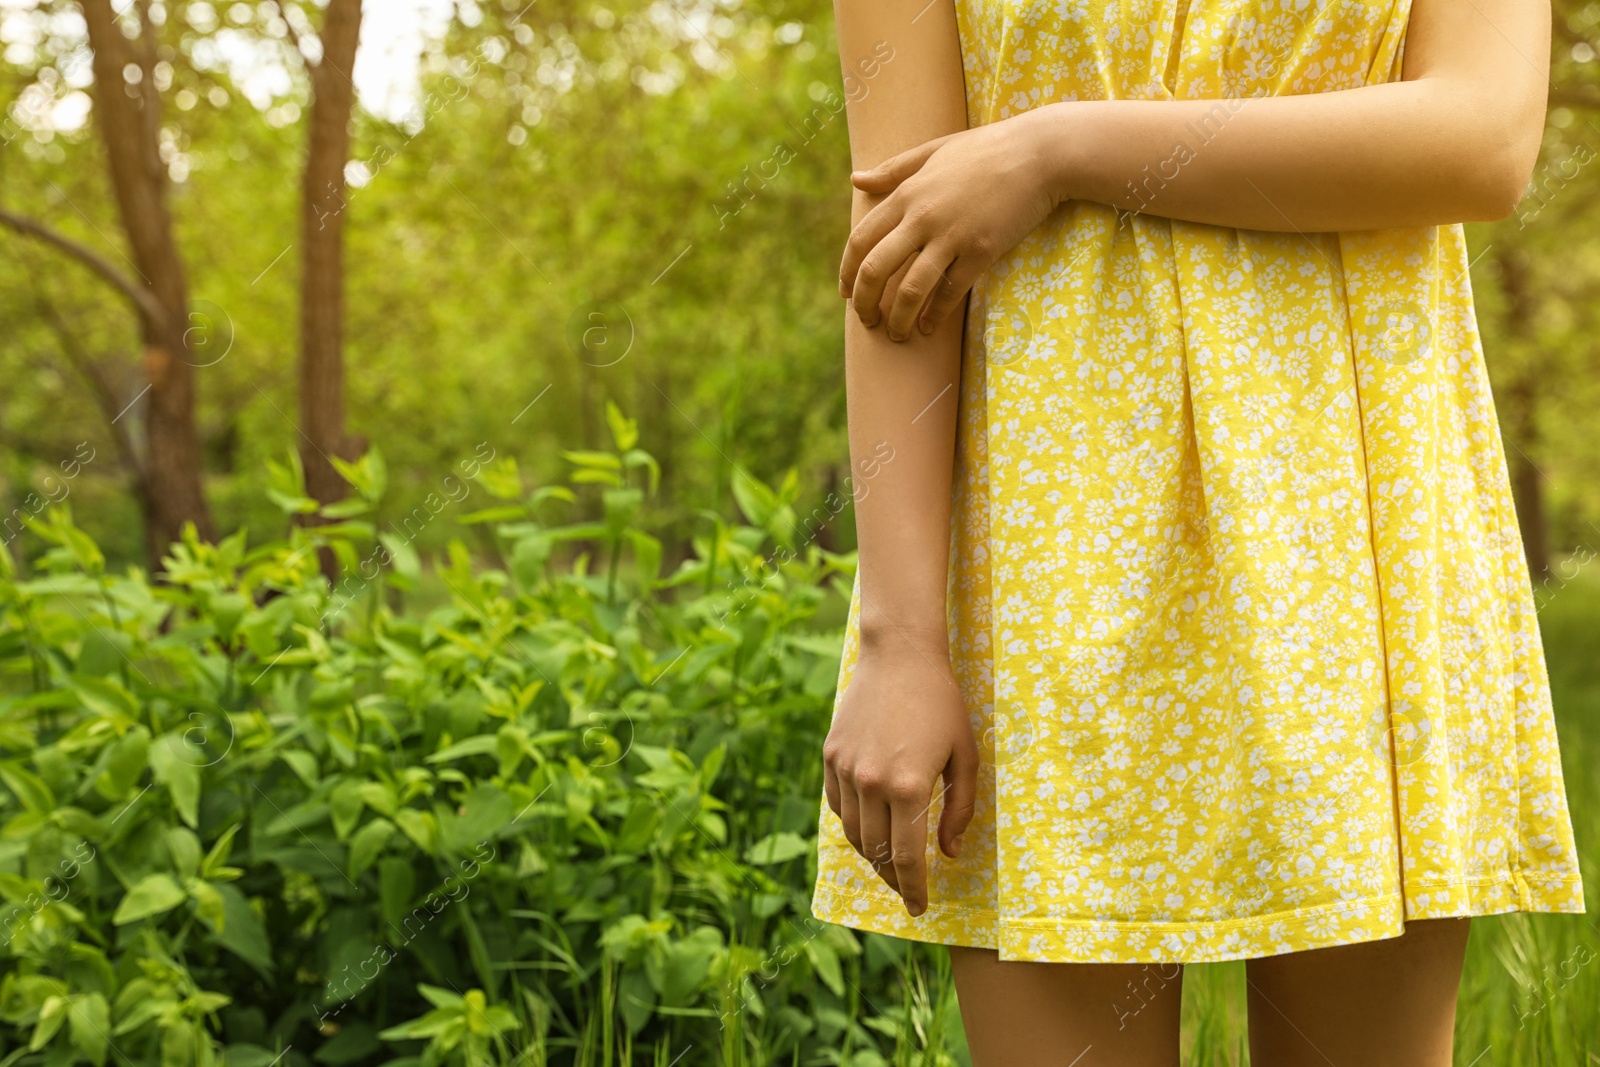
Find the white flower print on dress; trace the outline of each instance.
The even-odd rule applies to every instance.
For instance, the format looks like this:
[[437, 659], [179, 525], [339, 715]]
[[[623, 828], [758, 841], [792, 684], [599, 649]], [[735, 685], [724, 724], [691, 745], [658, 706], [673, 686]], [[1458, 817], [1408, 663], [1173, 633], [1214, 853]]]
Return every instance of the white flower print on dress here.
[[[983, 754], [976, 811], [957, 861], [928, 846], [929, 910], [913, 920], [822, 806], [814, 913], [820, 919], [917, 940], [997, 948], [1002, 958], [1068, 962], [1194, 962], [1253, 957], [1397, 936], [1408, 919], [1520, 911], [1583, 912], [1584, 905], [1537, 624], [1473, 308], [1461, 226], [1322, 234], [1270, 233], [1166, 220], [1154, 181], [1143, 214], [1069, 200], [980, 279], [970, 299], [960, 386], [948, 607], [951, 657]], [[1250, 97], [1331, 91], [1399, 77], [1409, 0], [956, 0], [971, 126], [1061, 100]], [[859, 651], [859, 585], [847, 622], [838, 690], [848, 687]]]

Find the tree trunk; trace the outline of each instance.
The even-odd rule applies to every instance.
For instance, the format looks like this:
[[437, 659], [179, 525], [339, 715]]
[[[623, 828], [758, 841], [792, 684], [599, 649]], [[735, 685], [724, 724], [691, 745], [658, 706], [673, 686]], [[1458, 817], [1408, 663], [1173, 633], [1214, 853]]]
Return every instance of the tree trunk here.
[[307, 60], [312, 92], [301, 221], [301, 352], [299, 374], [300, 449], [308, 495], [325, 505], [344, 498], [347, 486], [329, 458], [355, 459], [354, 449], [344, 430], [343, 301], [343, 232], [346, 201], [345, 168], [348, 164], [355, 90], [351, 77], [360, 33], [361, 0], [329, 0], [320, 38], [323, 56], [313, 65]]
[[[1528, 366], [1522, 366], [1500, 392], [1503, 429], [1511, 446], [1507, 455], [1512, 491], [1531, 580], [1536, 584], [1546, 578], [1550, 571], [1547, 525], [1545, 519], [1543, 476], [1532, 457], [1539, 452], [1540, 436], [1538, 424], [1539, 394], [1537, 378]], [[1535, 310], [1526, 255], [1515, 247], [1505, 246], [1497, 256], [1503, 288], [1507, 297], [1507, 334], [1521, 343], [1532, 343]]]
[[[141, 317], [144, 347], [145, 403], [145, 454], [140, 475], [148, 556], [155, 565], [186, 522], [193, 522], [202, 538], [212, 539], [214, 531], [201, 484], [201, 455], [195, 421], [194, 361], [188, 342], [188, 293], [183, 263], [176, 244], [167, 197], [167, 173], [159, 152], [159, 98], [152, 78], [156, 58], [154, 28], [141, 4], [141, 38], [137, 46], [123, 34], [110, 0], [82, 0], [82, 10], [92, 51], [96, 118], [104, 142], [111, 181], [136, 270], [160, 309], [159, 317], [147, 310]], [[123, 72], [131, 64], [142, 73], [137, 84], [130, 86]]]

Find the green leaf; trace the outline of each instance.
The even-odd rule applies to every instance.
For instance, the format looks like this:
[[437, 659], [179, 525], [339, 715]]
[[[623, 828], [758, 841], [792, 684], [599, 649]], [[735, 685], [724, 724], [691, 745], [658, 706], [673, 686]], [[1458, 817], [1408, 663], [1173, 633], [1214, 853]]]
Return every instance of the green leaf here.
[[270, 977], [273, 970], [273, 958], [266, 929], [242, 891], [232, 884], [209, 884], [209, 888], [221, 899], [220, 924], [202, 910], [201, 919], [212, 929], [216, 942], [252, 966], [265, 977]]
[[453, 991], [424, 983], [419, 983], [417, 987], [419, 993], [438, 1009], [449, 1009], [462, 1007], [465, 1003], [464, 996]]
[[359, 496], [323, 505], [320, 513], [325, 517], [338, 520], [354, 518], [371, 512], [372, 506], [369, 500]]
[[196, 914], [207, 924], [221, 931], [225, 926], [225, 913], [223, 900], [217, 888], [204, 880], [196, 878], [187, 882], [187, 890], [196, 903]]
[[207, 606], [219, 636], [225, 642], [231, 641], [234, 633], [245, 614], [253, 606], [249, 598], [237, 593], [226, 592], [217, 594], [211, 597]]
[[742, 513], [752, 525], [765, 528], [779, 506], [776, 496], [764, 483], [741, 470], [731, 479], [732, 491]]
[[349, 847], [349, 875], [352, 881], [358, 880], [382, 852], [395, 831], [395, 825], [387, 819], [377, 817], [360, 828], [351, 839]]
[[426, 757], [426, 762], [432, 763], [447, 762], [469, 756], [493, 754], [496, 750], [497, 736], [492, 734], [473, 736], [451, 745]]
[[685, 1004], [705, 979], [722, 948], [722, 934], [714, 927], [702, 926], [686, 939], [655, 946], [646, 958], [646, 968], [652, 983], [667, 1005]]
[[329, 799], [329, 808], [337, 840], [345, 840], [357, 824], [364, 808], [364, 801], [361, 789], [362, 783], [348, 777], [334, 789]]
[[214, 1067], [272, 1067], [282, 1056], [262, 1046], [239, 1042], [229, 1044], [224, 1048], [221, 1061]]
[[155, 739], [149, 748], [149, 763], [157, 781], [165, 785], [180, 816], [190, 827], [198, 827], [198, 805], [201, 786], [201, 768], [193, 761], [197, 756], [184, 741], [182, 733], [172, 732]]
[[[316, 533], [324, 539], [348, 538], [358, 540], [375, 538], [375, 531], [370, 523], [362, 522], [341, 521], [316, 527]], [[352, 571], [357, 565], [353, 560], [350, 565]], [[331, 546], [337, 550], [341, 546], [336, 543]]]
[[[506, 455], [479, 469], [476, 479], [493, 498], [504, 500], [516, 500], [521, 497], [523, 490], [522, 481], [515, 458]], [[519, 516], [525, 512], [519, 507], [517, 511]]]
[[111, 1026], [109, 1007], [105, 996], [98, 992], [91, 992], [72, 996], [70, 1020], [71, 1043], [98, 1067], [103, 1067], [106, 1057]]
[[223, 871], [230, 855], [233, 838], [244, 824], [236, 823], [221, 834], [206, 855], [200, 866], [200, 876], [207, 878], [215, 878]]
[[[334, 1067], [369, 1060], [382, 1050], [376, 1028], [363, 1020], [351, 1020], [340, 1027], [338, 1033], [320, 1044], [312, 1057], [315, 1061]], [[397, 1064], [404, 1061], [390, 1060], [389, 1064]]]
[[641, 530], [632, 530], [629, 534], [634, 548], [637, 573], [642, 589], [648, 591], [653, 587], [659, 576], [664, 547], [659, 539]]
[[41, 1009], [39, 1018], [28, 1046], [29, 1051], [37, 1051], [47, 1045], [68, 1019], [70, 1008], [70, 1001], [66, 996], [54, 995], [46, 999]]
[[368, 502], [375, 501], [382, 495], [386, 487], [386, 465], [376, 449], [370, 449], [353, 463], [336, 456], [327, 457], [337, 471]]
[[456, 520], [463, 525], [477, 525], [481, 524], [510, 522], [526, 516], [526, 509], [519, 505], [505, 505], [476, 510], [462, 515]]
[[113, 917], [114, 925], [123, 925], [169, 911], [187, 899], [187, 893], [171, 875], [161, 873], [146, 876], [132, 887], [119, 905]]
[[[458, 853], [472, 848], [476, 843], [489, 841], [516, 816], [516, 807], [508, 795], [492, 783], [475, 786], [462, 800], [459, 812], [448, 814], [440, 820], [440, 836], [447, 848]], [[489, 735], [494, 740], [498, 739], [493, 735]]]
[[614, 537], [619, 536], [629, 525], [638, 513], [643, 501], [643, 491], [632, 487], [607, 488], [602, 494], [604, 515], [608, 533]]
[[423, 851], [431, 856], [438, 853], [438, 822], [431, 811], [419, 811], [415, 808], [403, 808], [395, 814], [395, 825]]
[[[398, 927], [409, 910], [415, 890], [415, 873], [409, 860], [398, 856], [383, 858], [379, 863], [379, 904], [381, 917], [385, 923]], [[409, 936], [409, 932], [402, 930], [402, 936]]]
[[362, 782], [360, 792], [367, 806], [382, 814], [392, 816], [397, 808], [397, 799], [393, 788], [386, 783], [377, 781]]
[[844, 997], [844, 980], [840, 963], [834, 949], [820, 938], [813, 937], [806, 941], [805, 950], [818, 976], [835, 996]]
[[394, 574], [412, 583], [421, 578], [421, 566], [419, 557], [411, 542], [407, 538], [391, 533], [384, 533], [378, 538], [389, 554]]
[[380, 1031], [379, 1037], [385, 1040], [398, 1040], [414, 1038], [437, 1038], [441, 1049], [448, 1050], [459, 1044], [466, 1025], [464, 1015], [461, 1011], [439, 1009], [428, 1013], [420, 1018]]
[[198, 837], [186, 827], [173, 826], [168, 828], [165, 835], [168, 851], [178, 876], [182, 878], [192, 877], [197, 874], [201, 859], [201, 845]]
[[314, 498], [284, 494], [269, 487], [264, 490], [265, 495], [287, 513], [292, 514], [313, 514], [318, 510], [319, 504]]
[[317, 758], [310, 752], [298, 749], [285, 749], [278, 753], [280, 757], [308, 787], [315, 788], [320, 780]]
[[27, 810], [39, 813], [47, 813], [54, 809], [56, 801], [52, 792], [42, 778], [14, 761], [0, 762], [0, 778]]
[[649, 1021], [655, 1011], [658, 995], [648, 975], [643, 971], [630, 969], [623, 976], [618, 987], [618, 1007], [630, 1033], [637, 1034]]
[[551, 554], [552, 540], [542, 532], [536, 532], [517, 540], [512, 555], [512, 574], [521, 589], [527, 592], [535, 589], [543, 577], [545, 565]]
[[780, 864], [804, 855], [811, 851], [811, 842], [795, 833], [787, 831], [781, 831], [768, 835], [755, 843], [746, 851], [746, 858], [748, 862], [759, 865]]
[[607, 452], [584, 450], [563, 450], [559, 454], [564, 458], [578, 466], [591, 469], [606, 471], [621, 471], [621, 461], [617, 455]]
[[[109, 631], [97, 626], [84, 635], [74, 668], [80, 676], [91, 676], [96, 680], [120, 670], [128, 661], [128, 655], [133, 643], [127, 634], [115, 631]], [[78, 690], [82, 682], [89, 678], [74, 679], [73, 689]]]
[[627, 418], [613, 401], [606, 400], [606, 417], [612, 433], [614, 441], [619, 452], [625, 452], [634, 447], [639, 437], [637, 420]]

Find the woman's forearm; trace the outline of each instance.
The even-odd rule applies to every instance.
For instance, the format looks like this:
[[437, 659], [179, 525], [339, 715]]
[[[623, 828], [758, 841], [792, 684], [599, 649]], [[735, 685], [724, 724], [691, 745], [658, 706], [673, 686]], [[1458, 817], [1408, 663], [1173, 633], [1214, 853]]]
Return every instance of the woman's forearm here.
[[861, 584], [861, 640], [864, 648], [945, 650], [951, 491], [961, 351], [962, 315], [953, 315], [927, 336], [916, 332], [903, 344], [889, 340], [884, 330], [865, 327], [853, 312], [846, 312], [846, 369], [849, 443], [853, 466]]
[[1083, 199], [1176, 219], [1258, 230], [1313, 232], [1440, 224], [1503, 218], [1515, 207], [1533, 162], [1526, 141], [1500, 132], [1520, 124], [1539, 129], [1541, 119], [1513, 118], [1466, 107], [1445, 81], [1426, 78], [1309, 95], [1220, 100], [1062, 102], [1039, 109], [1033, 119], [1048, 129], [1039, 136], [1050, 156], [1046, 164], [1060, 199]]
[[1310, 232], [1430, 225], [1504, 218], [1514, 209], [1538, 157], [1549, 85], [1550, 13], [1547, 0], [1412, 0], [1406, 34], [1403, 80], [1323, 93], [1221, 100], [1067, 102], [1048, 105], [1030, 115], [1047, 127], [1039, 141], [1054, 194], [1190, 221], [1251, 229]]
[[[954, 314], [936, 330], [897, 344], [847, 310], [845, 342], [848, 431], [855, 493], [861, 587], [861, 639], [863, 648], [940, 653], [945, 650], [951, 490], [963, 316]], [[867, 167], [926, 140], [967, 128], [965, 95], [954, 9], [920, 0], [836, 0], [836, 13], [847, 94], [852, 164]], [[882, 198], [855, 191], [852, 225]]]

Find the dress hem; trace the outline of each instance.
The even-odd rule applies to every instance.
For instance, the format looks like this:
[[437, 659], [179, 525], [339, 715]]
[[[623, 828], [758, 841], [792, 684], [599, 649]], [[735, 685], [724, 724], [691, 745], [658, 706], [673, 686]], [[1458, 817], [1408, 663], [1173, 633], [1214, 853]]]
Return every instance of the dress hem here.
[[[1585, 914], [1581, 877], [1514, 872], [1498, 878], [1433, 881], [1409, 887], [1405, 897], [1390, 893], [1258, 916], [1190, 922], [1146, 922], [1089, 918], [1001, 920], [993, 910], [931, 903], [923, 916], [912, 918], [894, 894], [863, 892], [823, 883], [815, 887], [811, 911], [815, 918], [854, 929], [928, 943], [998, 950], [1001, 960], [1067, 963], [1200, 963], [1268, 957], [1313, 949], [1390, 939], [1404, 934], [1404, 921], [1454, 917], [1481, 917], [1512, 912]], [[1346, 925], [1320, 932], [1316, 918], [1332, 914], [1349, 915], [1386, 907], [1369, 928]], [[1143, 947], [1129, 947], [1128, 935], [1145, 935], [1151, 940]], [[1117, 935], [1122, 948], [1111, 948], [1101, 941], [1108, 935]]]

